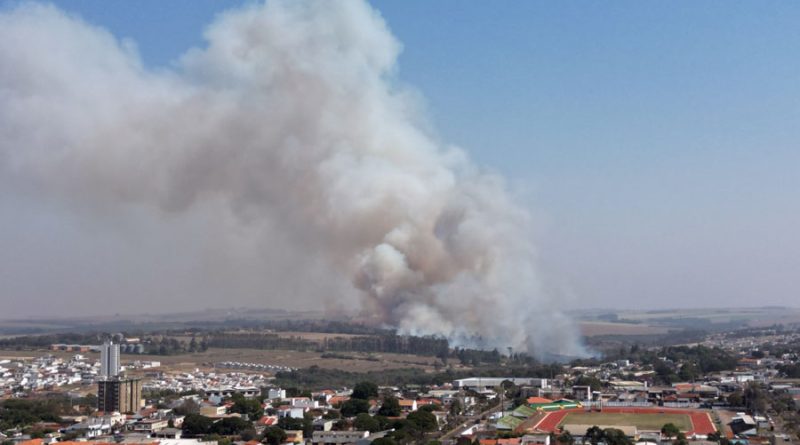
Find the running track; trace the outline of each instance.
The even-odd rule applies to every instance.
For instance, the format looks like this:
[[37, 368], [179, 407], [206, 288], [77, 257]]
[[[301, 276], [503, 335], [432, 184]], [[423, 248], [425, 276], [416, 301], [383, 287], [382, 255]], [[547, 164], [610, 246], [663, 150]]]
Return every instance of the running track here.
[[[676, 409], [656, 407], [652, 408], [630, 408], [608, 407], [603, 409], [603, 412], [614, 413], [658, 414], [663, 413], [685, 414], [690, 417], [693, 427], [691, 431], [686, 432], [686, 436], [699, 435], [707, 435], [716, 431], [716, 429], [708, 412], [702, 411]], [[568, 413], [573, 412], [584, 412], [585, 410], [580, 408], [555, 411], [549, 413], [535, 425], [533, 429], [551, 432], [555, 431], [557, 427]]]

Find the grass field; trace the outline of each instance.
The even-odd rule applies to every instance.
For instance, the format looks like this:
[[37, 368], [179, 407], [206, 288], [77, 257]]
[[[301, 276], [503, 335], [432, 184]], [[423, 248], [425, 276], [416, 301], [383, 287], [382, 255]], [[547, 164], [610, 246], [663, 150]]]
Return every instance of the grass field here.
[[690, 431], [693, 427], [690, 417], [686, 414], [666, 413], [641, 414], [635, 413], [603, 413], [595, 412], [591, 413], [573, 412], [566, 415], [560, 423], [559, 426], [566, 424], [600, 425], [607, 426], [635, 426], [641, 430], [660, 430], [663, 425], [667, 423], [673, 423], [682, 431]]

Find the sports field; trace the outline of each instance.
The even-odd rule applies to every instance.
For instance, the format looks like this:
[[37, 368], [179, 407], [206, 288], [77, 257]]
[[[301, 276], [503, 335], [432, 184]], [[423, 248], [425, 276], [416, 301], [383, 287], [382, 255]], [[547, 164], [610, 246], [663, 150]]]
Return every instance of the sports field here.
[[693, 426], [689, 415], [682, 413], [629, 413], [585, 412], [568, 412], [559, 424], [559, 426], [567, 424], [617, 426], [636, 426], [639, 430], [658, 431], [667, 423], [672, 423], [684, 432], [693, 430]]

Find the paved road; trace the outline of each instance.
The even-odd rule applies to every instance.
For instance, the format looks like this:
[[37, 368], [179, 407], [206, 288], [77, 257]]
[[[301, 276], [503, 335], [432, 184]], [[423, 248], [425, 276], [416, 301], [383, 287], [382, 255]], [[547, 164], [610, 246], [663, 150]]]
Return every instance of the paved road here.
[[[456, 428], [444, 433], [439, 439], [443, 444], [458, 437], [467, 429], [477, 423], [486, 423], [480, 420], [485, 416], [487, 417], [501, 409], [499, 404], [480, 413], [470, 416], [465, 417], [465, 420], [459, 424]], [[505, 407], [509, 407], [507, 403]]]

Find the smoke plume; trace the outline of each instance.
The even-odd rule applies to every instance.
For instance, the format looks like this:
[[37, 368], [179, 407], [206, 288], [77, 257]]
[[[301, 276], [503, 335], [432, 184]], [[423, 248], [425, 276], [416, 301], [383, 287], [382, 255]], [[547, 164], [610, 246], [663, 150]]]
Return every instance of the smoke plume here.
[[[6, 184], [64, 203], [75, 211], [110, 221], [123, 220], [132, 209], [170, 221], [184, 217], [214, 220], [204, 237], [218, 247], [201, 253], [224, 261], [225, 252], [256, 247], [261, 257], [292, 257], [293, 270], [285, 280], [331, 280], [330, 288], [322, 281], [310, 297], [319, 306], [329, 306], [353, 293], [363, 312], [375, 321], [406, 333], [443, 335], [461, 344], [531, 351], [537, 354], [578, 354], [582, 351], [574, 329], [543, 289], [536, 270], [529, 212], [513, 200], [502, 178], [475, 167], [461, 150], [441, 144], [428, 130], [417, 96], [395, 80], [396, 60], [401, 48], [378, 13], [362, 2], [273, 1], [223, 13], [206, 29], [207, 46], [189, 50], [172, 67], [155, 69], [143, 65], [134, 46], [49, 5], [27, 4], [0, 14], [0, 171]], [[233, 242], [230, 231], [242, 235]]]

